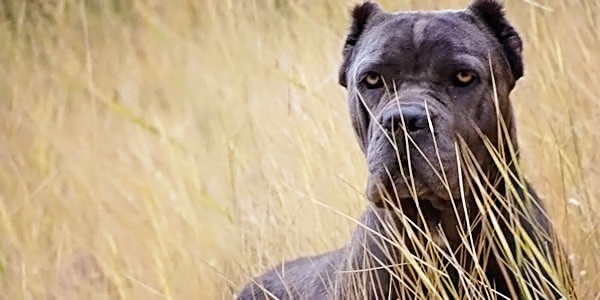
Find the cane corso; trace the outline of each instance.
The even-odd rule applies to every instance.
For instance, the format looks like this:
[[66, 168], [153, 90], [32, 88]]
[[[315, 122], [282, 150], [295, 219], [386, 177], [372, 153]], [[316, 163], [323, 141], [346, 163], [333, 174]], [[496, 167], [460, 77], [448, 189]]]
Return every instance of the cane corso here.
[[352, 125], [367, 161], [368, 177], [366, 196], [370, 203], [347, 245], [337, 250], [317, 256], [300, 258], [283, 264], [250, 282], [239, 295], [241, 299], [574, 299], [570, 268], [542, 204], [520, 173], [515, 123], [509, 95], [524, 71], [521, 38], [505, 17], [502, 6], [494, 0], [474, 0], [466, 9], [387, 13], [372, 1], [357, 5], [352, 12], [353, 20], [343, 48], [343, 61], [339, 74], [339, 83], [347, 89]]

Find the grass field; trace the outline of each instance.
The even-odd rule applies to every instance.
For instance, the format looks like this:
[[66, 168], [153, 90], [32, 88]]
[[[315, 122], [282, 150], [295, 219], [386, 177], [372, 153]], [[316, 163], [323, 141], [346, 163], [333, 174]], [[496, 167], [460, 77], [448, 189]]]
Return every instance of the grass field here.
[[[349, 237], [354, 221], [366, 205], [363, 193], [366, 182], [366, 166], [350, 127], [344, 90], [337, 83], [337, 70], [352, 1], [272, 0], [138, 1], [6, 0], [1, 2], [0, 48], [0, 299], [231, 299], [245, 281], [277, 263], [297, 256], [317, 253], [342, 245]], [[506, 10], [525, 41], [525, 74], [513, 94], [526, 174], [545, 200], [561, 237], [571, 254], [580, 299], [600, 299], [600, 131], [600, 2], [589, 0], [505, 0]], [[439, 0], [381, 1], [388, 10], [450, 8], [463, 8], [469, 1]]]

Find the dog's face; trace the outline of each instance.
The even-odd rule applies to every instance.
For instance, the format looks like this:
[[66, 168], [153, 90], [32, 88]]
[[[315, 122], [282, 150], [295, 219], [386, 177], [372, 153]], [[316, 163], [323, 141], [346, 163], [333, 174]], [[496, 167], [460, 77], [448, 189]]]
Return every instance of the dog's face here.
[[508, 96], [516, 81], [522, 75], [521, 40], [505, 19], [500, 4], [490, 0], [475, 0], [467, 9], [456, 11], [387, 13], [374, 3], [368, 2], [356, 7], [353, 12], [353, 23], [344, 48], [344, 60], [340, 72], [340, 84], [347, 87], [352, 123], [367, 159], [369, 175], [366, 193], [368, 199], [377, 205], [413, 203], [416, 197], [438, 208], [448, 207], [451, 199], [461, 198], [461, 181], [459, 145], [466, 145], [485, 172], [493, 164], [484, 141], [489, 140], [492, 145], [499, 144], [499, 119], [505, 123], [510, 133], [515, 134]]

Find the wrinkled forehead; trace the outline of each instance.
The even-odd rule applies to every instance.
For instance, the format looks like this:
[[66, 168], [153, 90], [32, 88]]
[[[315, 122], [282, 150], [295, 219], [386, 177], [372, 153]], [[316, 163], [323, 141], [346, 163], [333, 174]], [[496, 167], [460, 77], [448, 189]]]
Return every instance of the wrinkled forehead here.
[[463, 11], [444, 11], [440, 12], [404, 12], [388, 15], [385, 20], [367, 30], [357, 45], [355, 61], [365, 63], [388, 63], [398, 60], [408, 61], [425, 60], [433, 58], [437, 60], [459, 56], [469, 56], [480, 60], [487, 61], [490, 53], [498, 45], [494, 41], [493, 36], [483, 27], [479, 27], [472, 16]]

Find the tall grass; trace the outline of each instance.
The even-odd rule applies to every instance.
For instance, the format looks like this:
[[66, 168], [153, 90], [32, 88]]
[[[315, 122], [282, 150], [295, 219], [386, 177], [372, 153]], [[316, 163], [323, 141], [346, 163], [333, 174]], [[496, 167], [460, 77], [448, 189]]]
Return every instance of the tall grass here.
[[[351, 1], [188, 1], [106, 1], [0, 1], [2, 16], [0, 29], [0, 299], [10, 299], [230, 299], [249, 278], [283, 260], [330, 249], [345, 243], [364, 205], [365, 163], [349, 125], [344, 92], [337, 84], [337, 69]], [[600, 190], [600, 134], [597, 129], [600, 121], [600, 55], [600, 5], [594, 1], [534, 1], [506, 0], [508, 15], [525, 39], [526, 73], [513, 94], [525, 173], [542, 196], [571, 255], [580, 299], [600, 297], [600, 233], [598, 221]], [[381, 1], [388, 10], [465, 7], [467, 1], [406, 1]]]

